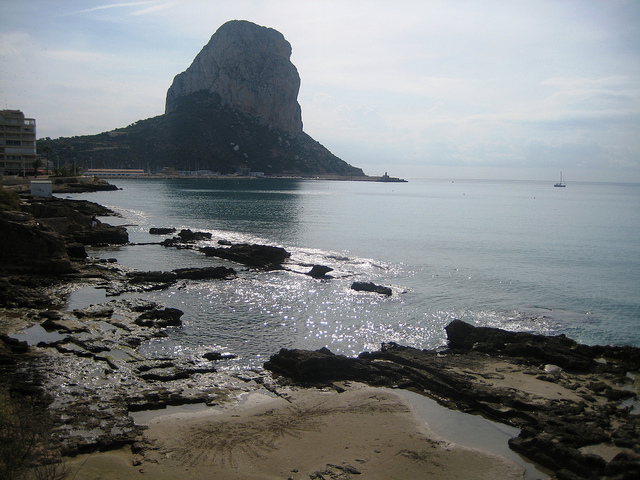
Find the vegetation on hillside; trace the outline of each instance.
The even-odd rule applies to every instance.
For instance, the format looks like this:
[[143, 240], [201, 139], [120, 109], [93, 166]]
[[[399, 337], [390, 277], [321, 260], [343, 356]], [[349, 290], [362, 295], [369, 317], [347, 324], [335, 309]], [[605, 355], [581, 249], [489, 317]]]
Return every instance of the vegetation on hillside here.
[[207, 92], [198, 92], [185, 97], [178, 108], [170, 113], [139, 121], [127, 127], [95, 135], [65, 138], [39, 140], [38, 145], [40, 150], [49, 152], [64, 165], [76, 165], [81, 168], [117, 168], [144, 169], [152, 173], [160, 172], [164, 168], [186, 171], [206, 170], [227, 174], [248, 170], [274, 174], [319, 175], [325, 174], [359, 176], [365, 175], [361, 169], [352, 166], [337, 157], [306, 134], [292, 135], [274, 128], [257, 118], [230, 107], [222, 105], [219, 98]]

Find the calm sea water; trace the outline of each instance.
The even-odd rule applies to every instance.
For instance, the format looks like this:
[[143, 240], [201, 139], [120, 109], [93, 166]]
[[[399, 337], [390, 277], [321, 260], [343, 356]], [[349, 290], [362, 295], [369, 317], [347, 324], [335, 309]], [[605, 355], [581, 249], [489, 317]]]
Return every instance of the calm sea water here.
[[[235, 281], [190, 282], [165, 291], [144, 295], [185, 311], [183, 328], [171, 332], [168, 338], [152, 342], [143, 348], [162, 354], [195, 355], [214, 349], [240, 355], [231, 368], [258, 365], [281, 348], [328, 348], [352, 356], [388, 341], [424, 348], [435, 348], [446, 343], [444, 328], [454, 317], [479, 325], [550, 334], [563, 333], [583, 343], [640, 344], [640, 184], [573, 183], [564, 188], [554, 188], [550, 182], [476, 181], [411, 181], [407, 183], [345, 182], [279, 179], [237, 180], [114, 180], [120, 191], [72, 195], [107, 205], [123, 214], [132, 242], [159, 241], [148, 229], [163, 226], [213, 232], [213, 244], [221, 239], [283, 246], [292, 253], [290, 271], [264, 272], [242, 271]], [[168, 270], [179, 267], [225, 264], [194, 252], [149, 245], [92, 250], [91, 256], [114, 257], [127, 266], [143, 270]], [[392, 297], [353, 292], [349, 287], [354, 280], [371, 281], [394, 288]], [[316, 280], [302, 274], [316, 263], [334, 267], [332, 280]]]

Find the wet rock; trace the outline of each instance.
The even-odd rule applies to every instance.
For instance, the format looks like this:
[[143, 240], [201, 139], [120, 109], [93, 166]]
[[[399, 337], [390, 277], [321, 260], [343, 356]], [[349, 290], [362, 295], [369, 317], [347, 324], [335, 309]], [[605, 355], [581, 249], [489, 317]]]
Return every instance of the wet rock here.
[[68, 244], [75, 243], [80, 243], [84, 245], [95, 245], [124, 244], [128, 242], [128, 235], [125, 227], [112, 226], [97, 219], [94, 227], [92, 219], [96, 216], [116, 215], [113, 211], [92, 202], [76, 200], [59, 199], [53, 196], [52, 198], [33, 198], [26, 209], [39, 221], [47, 225], [65, 238]]
[[175, 269], [173, 272], [177, 277], [179, 279], [201, 280], [208, 279], [225, 279], [236, 275], [236, 271], [232, 268], [220, 266], [218, 267], [186, 268]]
[[509, 445], [511, 449], [526, 456], [528, 458], [537, 462], [546, 467], [556, 471], [566, 470], [575, 476], [575, 478], [583, 479], [600, 478], [604, 473], [606, 462], [599, 456], [582, 454], [579, 450], [565, 445], [558, 441], [552, 436], [548, 434], [541, 434], [527, 438], [517, 437], [509, 440]]
[[194, 232], [189, 229], [182, 229], [178, 234], [178, 236], [182, 242], [193, 242], [205, 240], [209, 240], [212, 238], [212, 234], [207, 232]]
[[29, 350], [29, 344], [25, 341], [21, 341], [17, 339], [10, 337], [5, 334], [0, 334], [0, 341], [9, 348], [12, 353], [20, 354], [25, 353]]
[[51, 306], [55, 301], [50, 292], [50, 287], [60, 282], [59, 276], [39, 275], [12, 275], [4, 277], [0, 277], [0, 306], [11, 308], [21, 307], [32, 308], [45, 308]]
[[531, 365], [552, 364], [569, 371], [588, 372], [594, 370], [597, 365], [593, 358], [587, 356], [576, 348], [578, 343], [564, 335], [552, 336], [539, 335], [523, 332], [512, 332], [490, 327], [476, 327], [460, 320], [454, 320], [445, 329], [447, 333], [450, 348], [455, 351], [468, 351], [472, 350], [495, 355], [505, 355], [522, 358]]
[[78, 318], [90, 317], [95, 318], [109, 318], [113, 315], [114, 311], [113, 307], [108, 306], [102, 305], [92, 305], [84, 309], [74, 309], [73, 314]]
[[296, 381], [308, 384], [360, 379], [364, 381], [369, 380], [378, 373], [377, 368], [368, 362], [335, 354], [325, 347], [315, 351], [282, 349], [264, 364], [265, 368], [277, 374], [286, 376]]
[[150, 381], [157, 381], [166, 382], [183, 379], [189, 378], [192, 374], [186, 370], [174, 368], [175, 369], [153, 369], [140, 374], [139, 373], [140, 378]]
[[59, 311], [55, 310], [43, 310], [38, 313], [38, 317], [45, 318], [51, 320], [59, 320], [62, 318], [62, 314]]
[[138, 271], [127, 273], [127, 279], [132, 283], [174, 283], [177, 281], [178, 277], [175, 272], [159, 271]]
[[204, 358], [211, 361], [226, 360], [233, 359], [237, 358], [237, 355], [229, 353], [215, 352], [208, 352], [204, 354], [203, 355], [203, 359]]
[[353, 282], [350, 288], [356, 291], [361, 291], [377, 293], [388, 296], [392, 295], [392, 289], [388, 287], [377, 285], [371, 282]]
[[167, 228], [161, 227], [152, 227], [148, 230], [150, 234], [157, 235], [172, 234], [176, 232], [176, 229], [171, 227]]
[[181, 326], [182, 322], [180, 319], [184, 312], [175, 308], [166, 308], [162, 309], [153, 309], [142, 314], [137, 317], [134, 323], [140, 326], [149, 327], [162, 328], [170, 326]]
[[85, 245], [101, 246], [102, 245], [122, 245], [128, 243], [129, 240], [127, 231], [125, 227], [117, 226], [113, 226], [103, 223], [99, 223], [96, 227], [89, 230], [85, 230], [73, 234], [74, 240]]
[[50, 331], [57, 331], [63, 333], [75, 333], [88, 332], [89, 328], [85, 325], [81, 323], [76, 320], [70, 318], [64, 319], [55, 319], [49, 318], [40, 324], [45, 330]]
[[320, 279], [330, 278], [332, 277], [325, 275], [328, 273], [334, 270], [333, 269], [333, 268], [321, 265], [313, 265], [312, 269], [306, 274], [312, 277]]
[[69, 273], [73, 270], [63, 237], [54, 230], [29, 216], [19, 220], [8, 218], [7, 214], [0, 213], [0, 271], [15, 273], [54, 274]]
[[290, 253], [280, 247], [252, 244], [234, 244], [226, 248], [212, 247], [204, 247], [200, 248], [201, 252], [208, 256], [214, 256], [226, 259], [255, 268], [271, 270], [282, 268], [282, 264], [290, 257]]

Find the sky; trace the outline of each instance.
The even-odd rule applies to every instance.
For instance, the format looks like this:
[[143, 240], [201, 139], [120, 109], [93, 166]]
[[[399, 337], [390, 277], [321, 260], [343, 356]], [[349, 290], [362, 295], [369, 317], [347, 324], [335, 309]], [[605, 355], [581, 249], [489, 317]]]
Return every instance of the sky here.
[[408, 178], [463, 178], [557, 180], [562, 170], [566, 180], [640, 182], [640, 0], [338, 0], [188, 0], [108, 1], [0, 0], [0, 109], [18, 109], [37, 122], [37, 138], [96, 134], [164, 113], [165, 95], [175, 76], [185, 70], [217, 29], [228, 20], [242, 19], [279, 30], [292, 45], [292, 61], [302, 78], [299, 96], [305, 131], [342, 159], [372, 175], [388, 174]]

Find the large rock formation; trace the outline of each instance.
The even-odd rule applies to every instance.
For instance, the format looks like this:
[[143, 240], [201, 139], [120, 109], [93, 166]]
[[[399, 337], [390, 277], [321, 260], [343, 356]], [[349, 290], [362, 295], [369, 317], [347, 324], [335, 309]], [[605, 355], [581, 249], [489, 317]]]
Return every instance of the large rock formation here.
[[177, 75], [167, 93], [166, 104], [166, 113], [174, 111], [177, 107], [181, 98], [195, 92], [206, 91], [219, 96], [223, 105], [229, 105], [249, 114], [256, 115], [274, 127], [289, 133], [298, 134], [302, 132], [301, 108], [296, 100], [301, 82], [297, 70], [290, 60], [291, 46], [280, 32], [245, 21], [234, 20], [226, 23], [219, 28], [186, 71]]
[[165, 114], [97, 135], [39, 141], [40, 152], [46, 146], [63, 161], [74, 161], [80, 168], [129, 168], [144, 169], [151, 173], [196, 170], [226, 175], [259, 171], [267, 175], [365, 177], [364, 171], [340, 159], [318, 142], [302, 131], [301, 109], [297, 101], [300, 78], [294, 65], [290, 62], [291, 46], [278, 31], [245, 21], [231, 21], [219, 28], [186, 71], [176, 76], [167, 94]]

